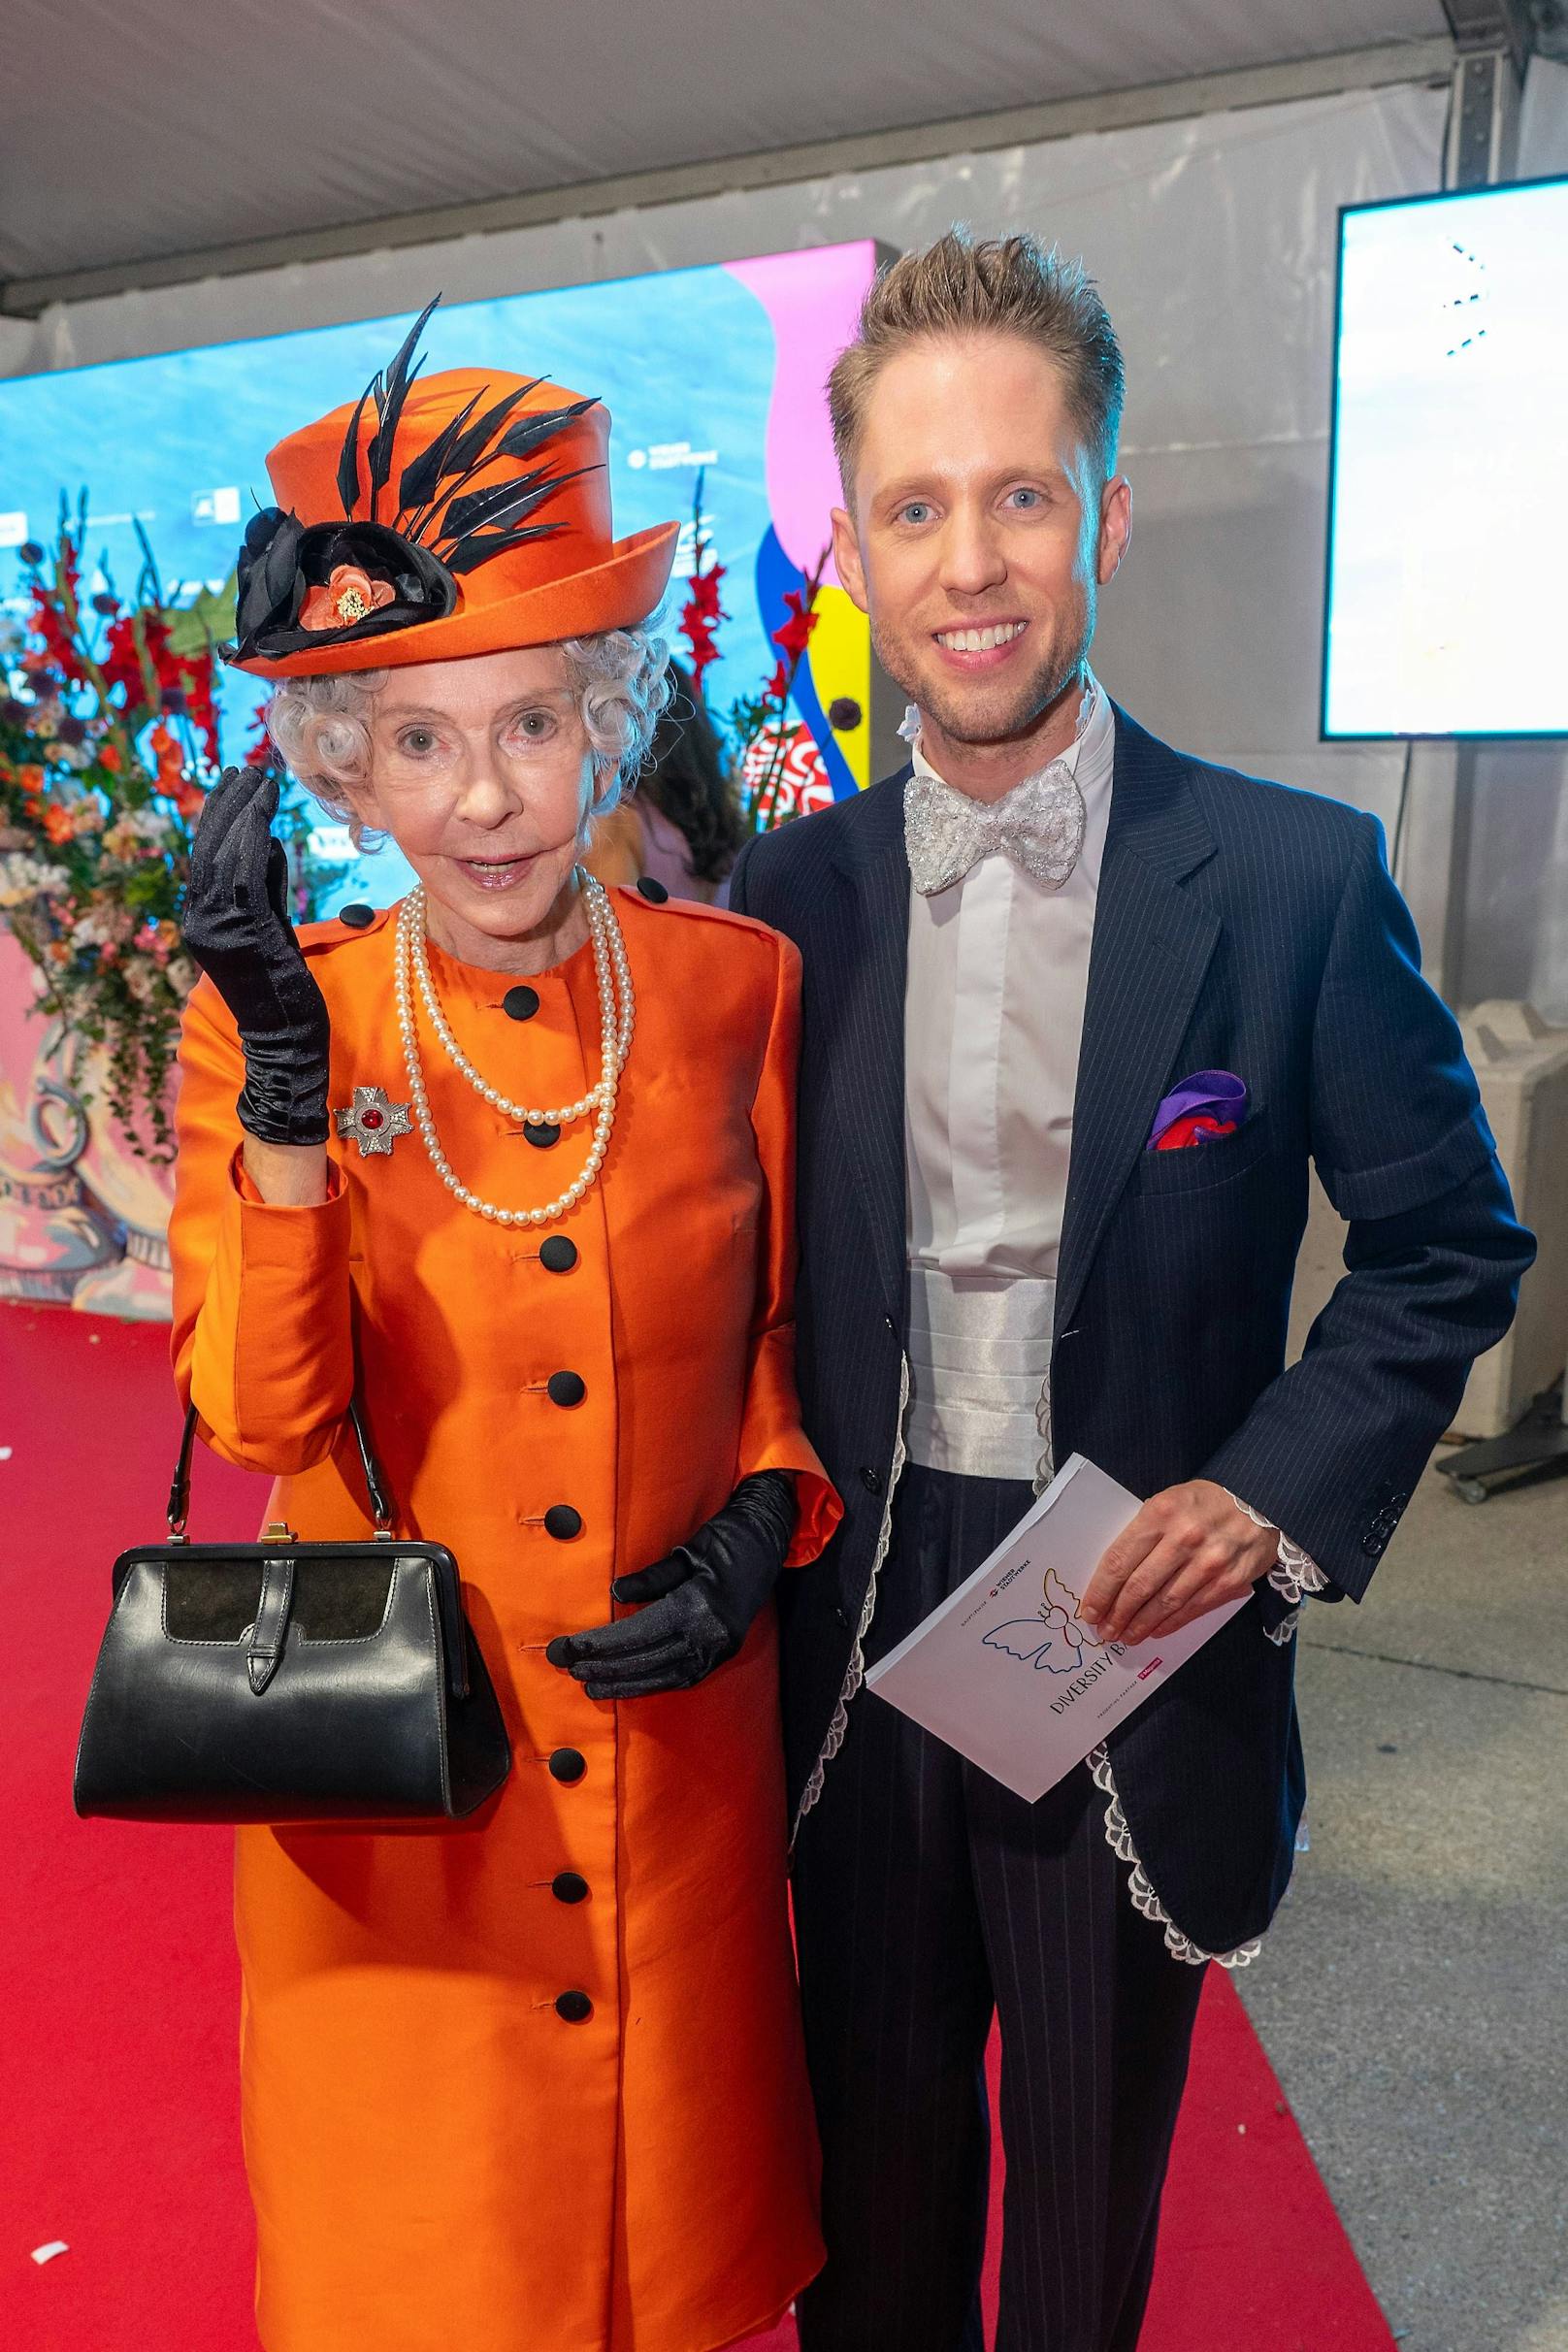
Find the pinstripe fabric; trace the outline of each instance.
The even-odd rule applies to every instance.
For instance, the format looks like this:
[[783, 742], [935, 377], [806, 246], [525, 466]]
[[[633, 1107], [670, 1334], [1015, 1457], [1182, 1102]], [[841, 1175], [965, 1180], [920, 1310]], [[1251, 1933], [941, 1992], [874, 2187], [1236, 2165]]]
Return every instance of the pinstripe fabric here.
[[[800, 2305], [802, 2352], [976, 2352], [989, 2159], [982, 2059], [995, 2003], [1003, 2035], [1001, 2118], [1007, 2168], [998, 2352], [1130, 2352], [1147, 2294], [1159, 2200], [1202, 1974], [1168, 1959], [1160, 1933], [1132, 1910], [1086, 1771], [1029, 1807], [872, 1695], [851, 1716], [843, 1748], [797, 1846], [796, 1901], [807, 2042], [823, 2140], [827, 2269]], [[885, 1608], [878, 1611], [871, 1655], [881, 1655], [989, 1552], [1030, 1502], [1030, 1485], [958, 1477], [911, 1465], [899, 1489]]]
[[[1080, 1450], [1138, 1494], [1203, 1474], [1249, 1500], [1312, 1554], [1342, 1592], [1359, 1599], [1478, 1354], [1504, 1331], [1533, 1245], [1518, 1225], [1454, 1022], [1421, 978], [1411, 921], [1388, 875], [1376, 822], [1336, 803], [1212, 768], [1170, 750], [1118, 710], [1113, 801], [1093, 942], [1059, 1280], [1051, 1389], [1055, 1459]], [[844, 1691], [896, 1455], [904, 1312], [903, 1000], [908, 892], [899, 776], [748, 845], [735, 872], [731, 903], [795, 937], [805, 964], [800, 1145], [799, 1371], [804, 1420], [847, 1508], [824, 1559], [780, 1591], [791, 1804], [811, 1780]], [[1287, 1613], [1281, 1595], [1264, 1589], [1109, 1743], [1130, 1837], [1172, 1921], [1201, 1949], [1228, 1952], [1264, 1930], [1289, 1878], [1304, 1782], [1292, 1695], [1293, 1647], [1262, 1638]], [[1296, 1366], [1282, 1370], [1293, 1265], [1305, 1218], [1309, 1158], [1349, 1220], [1348, 1271]], [[1142, 1149], [1159, 1097], [1188, 1072], [1219, 1066], [1245, 1078], [1254, 1108], [1243, 1129], [1195, 1153], [1149, 1154]], [[873, 1632], [897, 1573], [889, 1560]]]

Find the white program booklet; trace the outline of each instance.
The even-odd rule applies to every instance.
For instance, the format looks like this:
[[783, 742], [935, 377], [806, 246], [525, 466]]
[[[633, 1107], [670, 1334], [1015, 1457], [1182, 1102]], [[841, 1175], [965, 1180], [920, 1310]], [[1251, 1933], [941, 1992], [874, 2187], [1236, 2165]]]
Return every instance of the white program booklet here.
[[1081, 1455], [1074, 1454], [1014, 1530], [971, 1577], [866, 1675], [867, 1686], [1030, 1803], [1042, 1796], [1151, 1695], [1245, 1603], [1241, 1599], [1212, 1611], [1169, 1638], [1153, 1637], [1134, 1647], [1100, 1644], [1077, 1618], [1078, 1605], [1106, 1548], [1141, 1508], [1136, 1498]]

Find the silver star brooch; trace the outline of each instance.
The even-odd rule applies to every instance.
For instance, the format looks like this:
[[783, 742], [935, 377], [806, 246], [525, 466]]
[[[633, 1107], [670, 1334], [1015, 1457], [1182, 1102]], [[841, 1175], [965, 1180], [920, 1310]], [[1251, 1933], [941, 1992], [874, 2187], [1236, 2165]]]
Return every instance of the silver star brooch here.
[[384, 1089], [377, 1087], [355, 1087], [352, 1107], [337, 1109], [334, 1114], [339, 1134], [357, 1141], [362, 1158], [375, 1154], [391, 1155], [394, 1138], [411, 1132], [410, 1105], [391, 1102]]

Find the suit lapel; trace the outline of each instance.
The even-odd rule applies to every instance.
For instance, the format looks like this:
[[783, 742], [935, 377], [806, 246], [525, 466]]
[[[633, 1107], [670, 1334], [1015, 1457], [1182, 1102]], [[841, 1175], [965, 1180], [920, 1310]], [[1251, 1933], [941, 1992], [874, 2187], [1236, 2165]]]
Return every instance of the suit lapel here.
[[1112, 804], [1093, 936], [1058, 1280], [1057, 1331], [1068, 1327], [1112, 1212], [1143, 1147], [1222, 929], [1219, 917], [1182, 887], [1188, 877], [1213, 854], [1214, 844], [1191, 788], [1187, 763], [1118, 711]]
[[866, 1223], [871, 1258], [890, 1317], [901, 1332], [904, 1319], [906, 1255], [904, 1077], [904, 1001], [907, 960], [909, 875], [903, 838], [901, 773], [866, 795], [836, 855], [836, 903], [829, 924], [833, 966], [824, 1010], [832, 1033], [832, 1090], [840, 1131]]

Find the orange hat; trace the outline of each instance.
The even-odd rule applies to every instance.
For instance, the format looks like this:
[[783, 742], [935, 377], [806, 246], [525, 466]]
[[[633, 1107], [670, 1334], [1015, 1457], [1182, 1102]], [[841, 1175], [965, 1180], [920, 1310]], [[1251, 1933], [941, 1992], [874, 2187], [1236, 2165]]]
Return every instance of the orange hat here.
[[413, 352], [434, 302], [422, 314], [392, 363], [358, 400], [279, 441], [266, 461], [278, 505], [253, 517], [238, 562], [237, 641], [224, 658], [266, 678], [323, 674], [477, 655], [637, 625], [655, 608], [669, 580], [679, 525], [672, 521], [614, 541], [605, 463], [610, 421], [603, 406], [541, 379], [459, 370], [418, 380]]

